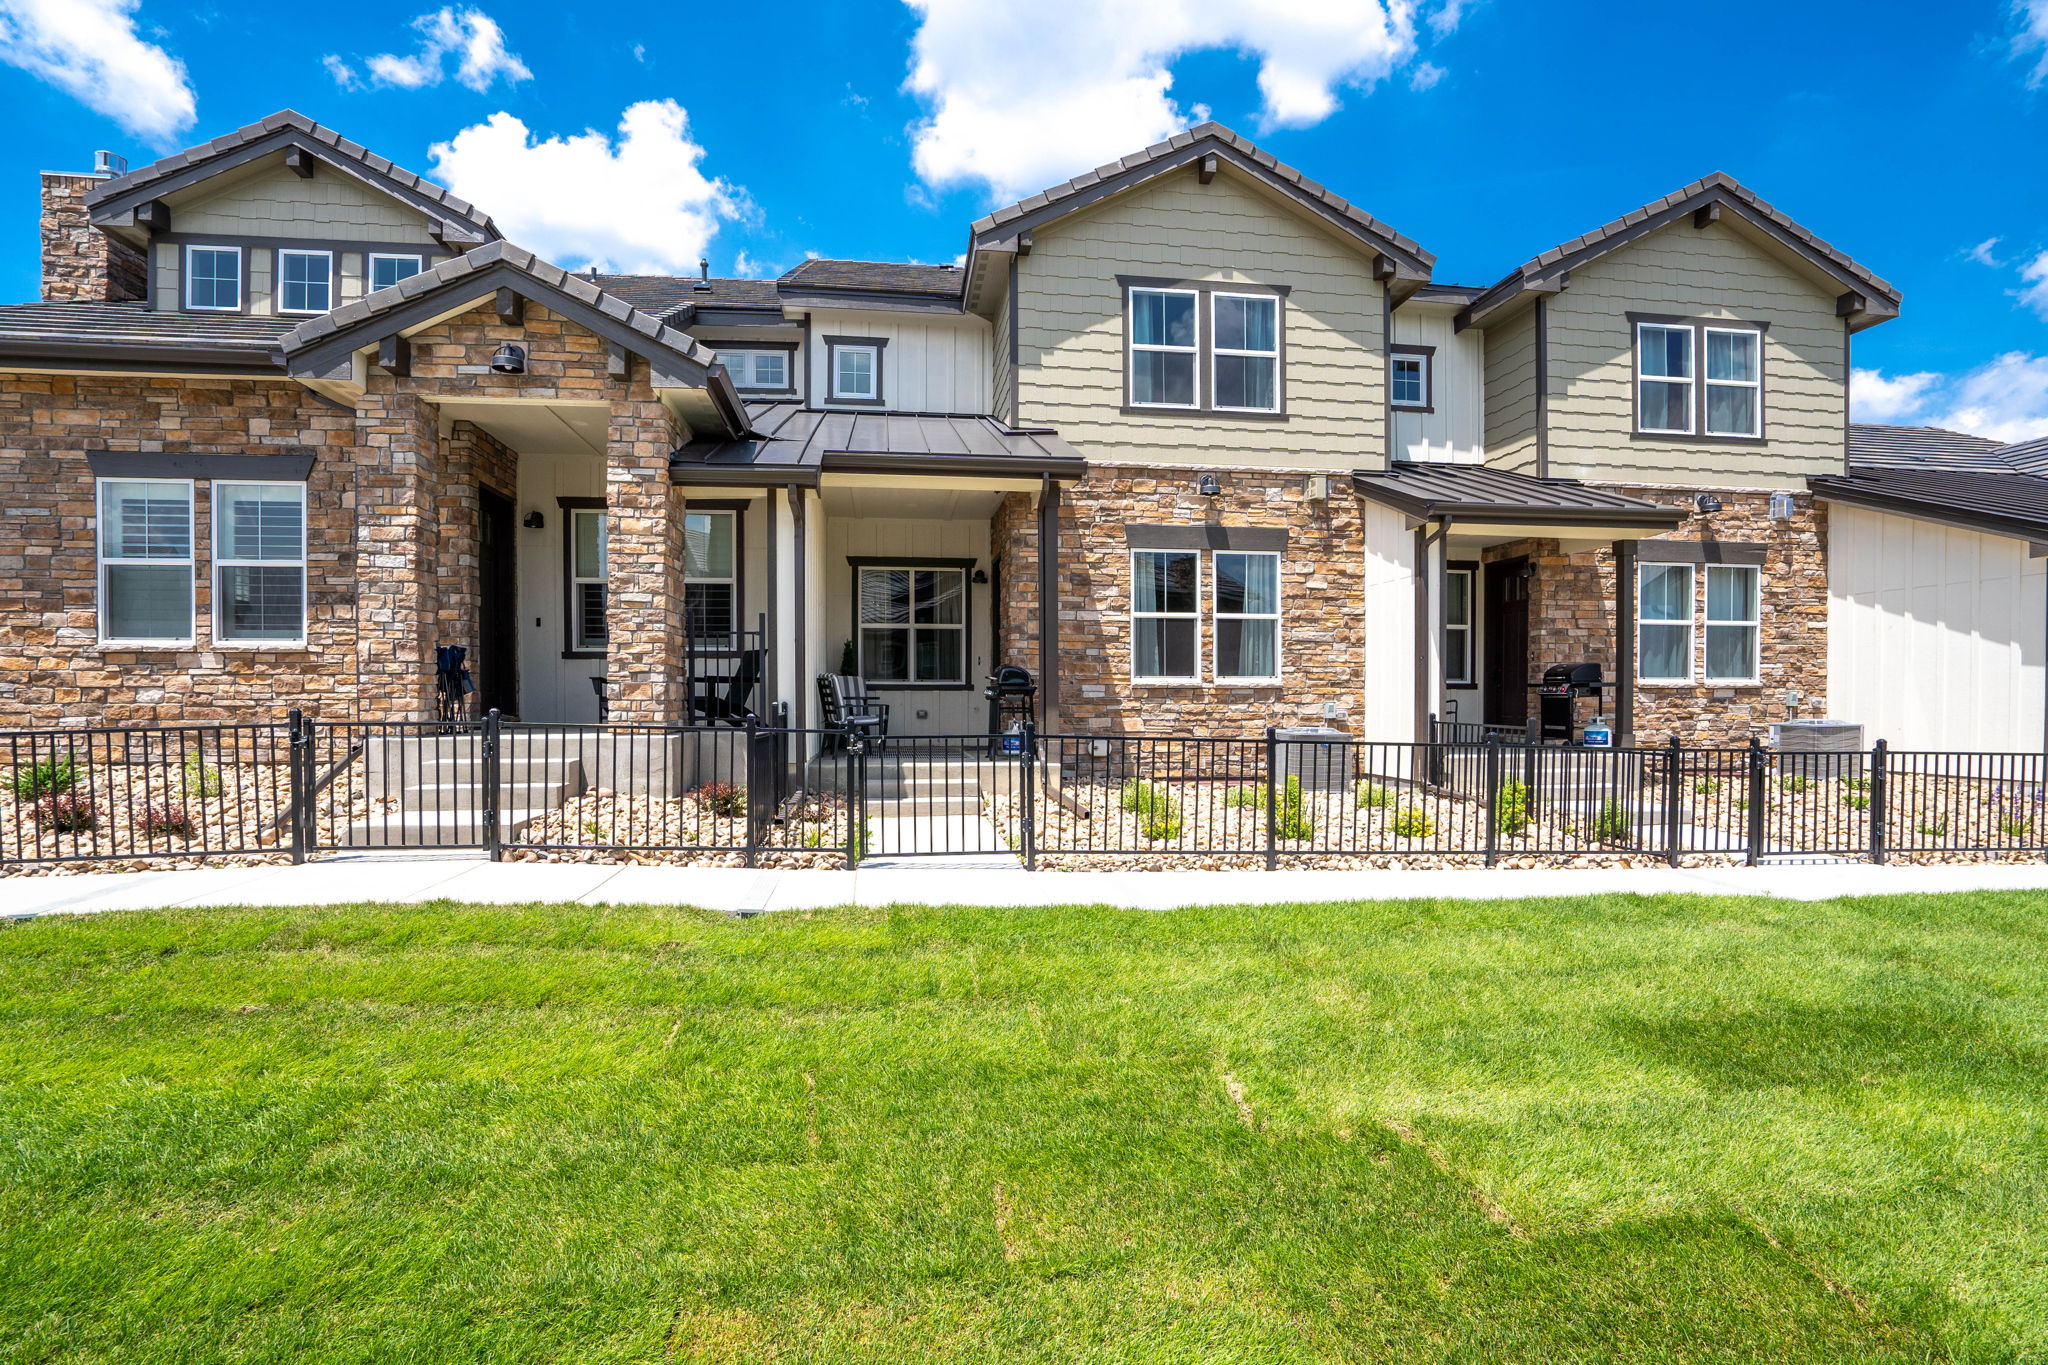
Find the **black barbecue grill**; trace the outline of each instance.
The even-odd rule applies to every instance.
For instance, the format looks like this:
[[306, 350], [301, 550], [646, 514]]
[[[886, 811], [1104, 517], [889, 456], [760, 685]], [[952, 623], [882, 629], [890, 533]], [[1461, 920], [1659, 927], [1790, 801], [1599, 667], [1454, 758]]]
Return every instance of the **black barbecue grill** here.
[[998, 734], [1035, 720], [1036, 683], [1029, 671], [1021, 666], [1005, 665], [989, 676], [984, 695], [989, 704], [989, 733]]
[[1578, 737], [1576, 703], [1580, 697], [1590, 697], [1597, 704], [1604, 691], [1604, 676], [1601, 665], [1595, 661], [1554, 665], [1545, 669], [1542, 681], [1533, 688], [1539, 697], [1540, 738], [1574, 742]]

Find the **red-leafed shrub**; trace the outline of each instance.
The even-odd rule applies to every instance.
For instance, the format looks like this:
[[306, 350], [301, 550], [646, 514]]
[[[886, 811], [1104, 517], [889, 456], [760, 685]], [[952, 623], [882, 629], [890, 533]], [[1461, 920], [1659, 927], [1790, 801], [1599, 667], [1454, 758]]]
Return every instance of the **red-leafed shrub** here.
[[33, 817], [37, 823], [55, 831], [76, 832], [92, 830], [96, 823], [96, 809], [90, 797], [67, 795], [51, 795], [39, 799], [32, 808]]
[[714, 815], [724, 817], [737, 817], [744, 814], [746, 805], [745, 791], [736, 784], [716, 781], [703, 784], [692, 793], [696, 800]]
[[141, 820], [142, 832], [148, 836], [174, 836], [188, 839], [194, 836], [195, 828], [192, 818], [183, 806], [168, 802], [149, 805]]

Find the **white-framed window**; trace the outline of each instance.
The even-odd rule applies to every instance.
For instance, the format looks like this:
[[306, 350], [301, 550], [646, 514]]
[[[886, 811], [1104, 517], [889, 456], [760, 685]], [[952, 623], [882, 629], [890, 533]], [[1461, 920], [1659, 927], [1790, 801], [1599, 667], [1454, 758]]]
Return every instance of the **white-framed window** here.
[[327, 250], [281, 249], [277, 251], [277, 310], [282, 313], [314, 314], [328, 312], [333, 307], [333, 253]]
[[1759, 680], [1760, 571], [1757, 567], [1711, 565], [1706, 568], [1705, 681], [1712, 683], [1753, 683]]
[[1251, 295], [1216, 292], [1211, 295], [1211, 391], [1213, 407], [1225, 411], [1277, 412], [1279, 408], [1279, 299], [1272, 295]]
[[1645, 433], [1686, 434], [1693, 433], [1694, 329], [1689, 325], [1638, 323], [1637, 328], [1637, 429]]
[[1694, 624], [1694, 568], [1688, 564], [1643, 563], [1638, 565], [1637, 638], [1637, 677], [1644, 682], [1689, 682], [1693, 676]]
[[781, 349], [763, 350], [721, 350], [718, 354], [736, 388], [744, 390], [765, 390], [787, 392], [793, 389], [790, 373], [790, 352]]
[[960, 567], [865, 565], [858, 567], [858, 656], [861, 676], [872, 682], [916, 684], [962, 684], [966, 683], [967, 569]]
[[1192, 550], [1135, 550], [1131, 552], [1132, 677], [1139, 681], [1199, 681], [1201, 676], [1199, 639], [1201, 592], [1200, 553]]
[[1430, 358], [1427, 354], [1396, 352], [1390, 355], [1390, 401], [1396, 408], [1426, 408], [1430, 406]]
[[368, 289], [372, 292], [389, 287], [422, 272], [425, 258], [417, 254], [371, 253], [367, 257]]
[[877, 401], [881, 398], [881, 348], [873, 344], [836, 343], [830, 346], [830, 394], [833, 399], [870, 402]]
[[686, 629], [699, 648], [717, 651], [738, 649], [738, 513], [731, 510], [688, 510], [684, 518], [685, 600]]
[[185, 308], [197, 311], [239, 311], [242, 306], [242, 253], [240, 247], [188, 245], [185, 251]]
[[1129, 290], [1129, 403], [1136, 407], [1197, 408], [1200, 400], [1197, 376], [1199, 292], [1192, 290], [1134, 287]]
[[1445, 684], [1455, 686], [1470, 686], [1474, 680], [1474, 586], [1476, 575], [1474, 570], [1453, 568], [1446, 571], [1444, 581], [1443, 624], [1443, 663]]
[[1753, 328], [1708, 326], [1703, 327], [1705, 359], [1704, 382], [1704, 430], [1707, 435], [1753, 437], [1761, 435], [1761, 333]]
[[106, 479], [97, 480], [98, 636], [105, 643], [190, 644], [195, 638], [193, 529], [194, 483], [189, 479]]
[[1217, 681], [1274, 681], [1280, 677], [1280, 554], [1268, 552], [1215, 551], [1212, 556], [1212, 609], [1214, 628], [1214, 673]]
[[214, 637], [219, 643], [302, 643], [306, 636], [306, 485], [298, 482], [228, 482], [213, 482]]
[[603, 509], [571, 507], [568, 511], [569, 560], [568, 584], [571, 650], [579, 652], [603, 652], [608, 646], [608, 515]]

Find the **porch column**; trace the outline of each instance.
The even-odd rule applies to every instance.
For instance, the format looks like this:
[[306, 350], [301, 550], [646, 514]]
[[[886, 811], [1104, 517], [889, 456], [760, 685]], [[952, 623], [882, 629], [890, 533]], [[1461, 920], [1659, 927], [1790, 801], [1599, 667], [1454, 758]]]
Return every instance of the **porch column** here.
[[1038, 564], [1039, 658], [1038, 675], [1041, 729], [1050, 732], [1058, 729], [1059, 675], [1058, 667], [1059, 653], [1059, 525], [1061, 490], [1057, 480], [1047, 477], [1042, 485], [1038, 510]]
[[356, 609], [355, 714], [364, 720], [425, 720], [434, 714], [432, 643], [436, 532], [432, 514], [438, 487], [439, 439], [433, 407], [415, 395], [375, 386], [358, 401], [354, 476]]
[[1636, 658], [1636, 541], [1616, 541], [1613, 546], [1615, 569], [1615, 651], [1616, 666], [1614, 730], [1616, 745], [1627, 748], [1635, 743], [1634, 724]]
[[[808, 615], [807, 611], [809, 554], [807, 512], [804, 490], [791, 483], [784, 491], [790, 518], [792, 543], [788, 625], [792, 656], [793, 690], [791, 714], [792, 724], [798, 728], [808, 728], [814, 705], [815, 690], [810, 674], [808, 654]], [[775, 629], [781, 634], [782, 626], [779, 621]]]
[[665, 407], [648, 392], [646, 396], [612, 401], [606, 457], [609, 579], [607, 676], [611, 683], [611, 714], [614, 720], [665, 723], [683, 719], [687, 702], [684, 657], [684, 500], [668, 479], [668, 459], [680, 436]]

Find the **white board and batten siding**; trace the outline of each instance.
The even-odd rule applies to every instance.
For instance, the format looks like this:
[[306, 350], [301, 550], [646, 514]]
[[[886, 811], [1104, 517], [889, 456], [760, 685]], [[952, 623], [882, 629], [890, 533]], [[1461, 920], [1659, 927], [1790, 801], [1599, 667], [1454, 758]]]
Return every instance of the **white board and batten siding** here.
[[1893, 749], [2038, 753], [2044, 743], [2044, 612], [2048, 612], [2043, 559], [2030, 557], [2028, 542], [1838, 504], [1829, 511], [1829, 715], [1864, 725], [1867, 740], [1885, 739]]
[[[1404, 514], [1376, 503], [1364, 505], [1364, 544], [1365, 556], [1364, 617], [1367, 624], [1362, 738], [1400, 744], [1417, 735], [1421, 718], [1417, 715], [1416, 580], [1420, 567], [1415, 533]], [[1400, 778], [1403, 773], [1382, 774]]]
[[956, 414], [989, 412], [992, 352], [989, 325], [983, 318], [965, 314], [928, 314], [820, 309], [810, 317], [810, 392], [815, 406], [873, 410], [874, 404], [836, 404], [830, 397], [828, 337], [872, 338], [885, 342], [882, 358], [882, 408], [891, 411]]
[[1456, 307], [1411, 301], [1394, 312], [1393, 343], [1430, 347], [1430, 412], [1394, 409], [1394, 459], [1405, 461], [1481, 464], [1485, 462], [1484, 399], [1484, 332], [1473, 328], [1460, 333], [1454, 326]]

